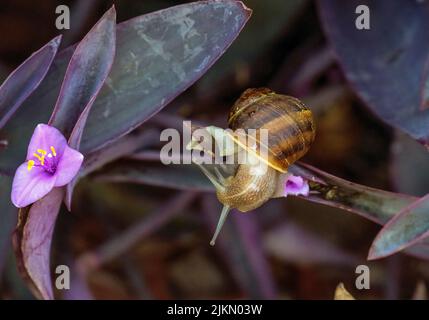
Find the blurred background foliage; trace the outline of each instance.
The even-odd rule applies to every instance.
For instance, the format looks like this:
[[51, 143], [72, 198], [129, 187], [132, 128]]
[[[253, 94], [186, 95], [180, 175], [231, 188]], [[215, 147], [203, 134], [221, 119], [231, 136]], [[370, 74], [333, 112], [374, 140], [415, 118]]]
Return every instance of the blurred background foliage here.
[[[294, 197], [273, 200], [249, 215], [234, 214], [225, 227], [216, 246], [211, 248], [208, 243], [221, 208], [212, 193], [187, 190], [186, 183], [196, 173], [176, 170], [171, 173], [144, 151], [157, 151], [162, 144], [155, 138], [142, 153], [111, 164], [80, 182], [75, 190], [73, 213], [61, 212], [56, 228], [52, 253], [52, 265], [66, 264], [72, 267], [72, 290], [56, 293], [59, 298], [129, 299], [256, 298], [307, 299], [332, 299], [336, 285], [341, 281], [356, 299], [371, 299], [424, 297], [424, 287], [429, 278], [429, 263], [401, 254], [373, 262], [366, 261], [368, 248], [380, 227], [362, 218], [338, 209], [318, 205]], [[421, 196], [428, 192], [427, 169], [429, 156], [422, 146], [407, 136], [388, 127], [373, 115], [350, 88], [323, 33], [316, 1], [296, 0], [243, 0], [253, 11], [252, 17], [232, 46], [199, 81], [148, 122], [144, 124], [145, 128], [161, 129], [180, 125], [182, 117], [225, 127], [229, 108], [242, 91], [249, 87], [267, 86], [276, 91], [302, 98], [316, 114], [317, 139], [304, 161], [337, 176], [369, 186]], [[45, 1], [2, 0], [0, 7], [0, 80], [4, 78], [31, 53], [59, 33], [55, 28], [55, 7], [59, 4], [69, 4], [72, 13], [71, 30], [64, 32], [63, 48], [79, 40], [114, 2], [105, 0]], [[10, 249], [5, 248], [1, 254], [9, 257], [1, 270], [0, 297], [10, 299], [31, 297], [18, 275]], [[170, 0], [116, 0], [115, 4], [119, 22], [149, 12], [186, 2]], [[368, 264], [371, 270], [371, 290], [355, 290], [355, 267], [360, 264]], [[169, 187], [168, 178], [184, 184], [183, 190]], [[124, 183], [120, 178], [127, 175], [137, 183]], [[424, 169], [417, 173], [416, 167]]]

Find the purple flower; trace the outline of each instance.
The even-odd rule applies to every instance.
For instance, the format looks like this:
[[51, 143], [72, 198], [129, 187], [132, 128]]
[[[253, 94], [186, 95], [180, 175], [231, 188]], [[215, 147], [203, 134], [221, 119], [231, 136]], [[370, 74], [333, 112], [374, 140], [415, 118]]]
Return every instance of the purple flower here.
[[284, 194], [285, 197], [290, 194], [291, 195], [301, 195], [308, 196], [309, 192], [309, 186], [307, 181], [300, 176], [296, 176], [291, 174], [288, 176], [286, 180]]
[[28, 148], [26, 162], [19, 166], [15, 174], [12, 186], [11, 198], [14, 205], [19, 208], [27, 206], [42, 198], [47, 194], [55, 187], [60, 187], [69, 183], [77, 174], [83, 162], [83, 155], [79, 152], [69, 147], [65, 138], [60, 131], [51, 126], [43, 124], [39, 124], [35, 129]]

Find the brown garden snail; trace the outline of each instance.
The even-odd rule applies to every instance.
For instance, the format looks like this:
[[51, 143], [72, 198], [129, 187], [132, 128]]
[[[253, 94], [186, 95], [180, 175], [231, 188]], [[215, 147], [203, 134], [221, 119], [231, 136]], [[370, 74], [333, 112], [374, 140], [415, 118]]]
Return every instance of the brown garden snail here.
[[[215, 185], [219, 201], [224, 205], [220, 219], [211, 243], [213, 245], [231, 208], [244, 212], [257, 208], [274, 196], [279, 182], [279, 176], [287, 172], [289, 166], [304, 155], [309, 149], [315, 137], [315, 127], [312, 112], [300, 101], [294, 97], [278, 94], [267, 88], [247, 89], [234, 104], [229, 114], [228, 125], [231, 130], [229, 134], [231, 139], [258, 161], [237, 165], [232, 175], [225, 178], [219, 176], [215, 177], [202, 167], [203, 171]], [[256, 130], [256, 135], [248, 138], [254, 142], [252, 147], [243, 144], [240, 137], [250, 129]], [[260, 140], [262, 129], [266, 129], [268, 133], [267, 146]], [[263, 158], [260, 153], [263, 149], [267, 150]], [[263, 166], [265, 170], [258, 170]]]

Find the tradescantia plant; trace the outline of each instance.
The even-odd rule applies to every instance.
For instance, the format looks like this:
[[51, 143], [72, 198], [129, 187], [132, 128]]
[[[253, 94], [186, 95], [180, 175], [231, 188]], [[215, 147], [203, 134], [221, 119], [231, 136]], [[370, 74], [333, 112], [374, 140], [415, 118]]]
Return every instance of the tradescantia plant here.
[[[55, 223], [62, 203], [71, 211], [74, 186], [79, 180], [98, 169], [93, 178], [100, 181], [131, 182], [194, 191], [214, 191], [213, 186], [192, 166], [154, 166], [145, 161], [157, 159], [144, 151], [140, 152], [149, 139], [159, 139], [146, 130], [144, 122], [152, 117], [204, 74], [225, 51], [238, 35], [250, 17], [251, 11], [240, 2], [231, 0], [209, 0], [181, 5], [145, 15], [117, 24], [115, 8], [109, 10], [79, 43], [57, 53], [62, 37], [56, 37], [21, 64], [4, 82], [0, 89], [0, 210], [10, 229], [0, 235], [1, 244], [7, 242], [18, 211], [18, 220], [13, 236], [13, 245], [20, 273], [37, 297], [47, 299], [54, 298], [50, 269], [50, 250]], [[320, 1], [319, 8], [326, 32], [349, 79], [378, 116], [388, 123], [402, 130], [420, 142], [427, 144], [426, 109], [426, 86], [417, 86], [413, 76], [417, 73], [426, 81], [424, 70], [426, 53], [415, 53], [412, 47], [402, 48], [404, 53], [390, 61], [392, 75], [381, 78], [365, 76], [359, 73], [379, 74], [368, 57], [366, 64], [359, 55], [351, 55], [350, 51], [360, 50], [360, 43], [370, 42], [366, 37], [379, 38], [386, 18], [402, 22], [404, 10], [417, 14], [415, 30], [417, 36], [424, 38], [427, 11], [419, 11], [418, 4], [399, 2], [388, 8], [393, 15], [384, 15], [386, 3], [380, 2], [373, 13], [381, 18], [372, 20], [376, 26], [369, 33], [358, 33], [353, 27], [345, 28], [343, 12], [351, 12], [357, 1], [327, 1]], [[306, 200], [342, 209], [356, 214], [384, 226], [370, 249], [369, 259], [376, 259], [402, 251], [429, 260], [429, 220], [426, 210], [429, 206], [427, 196], [420, 198], [404, 194], [384, 191], [349, 182], [301, 162], [290, 167], [291, 178], [286, 181], [285, 194], [296, 195]], [[410, 87], [409, 78], [414, 79], [407, 96], [388, 100], [378, 91], [371, 91], [382, 81], [393, 92], [398, 78]], [[259, 247], [246, 234], [253, 224], [238, 228], [239, 243], [244, 247]], [[175, 215], [161, 211], [158, 217], [149, 218], [148, 225], [157, 226]], [[195, 197], [192, 192], [173, 199], [172, 206], [179, 208]], [[362, 50], [362, 54], [381, 57], [395, 44], [387, 42], [385, 50]], [[394, 72], [403, 64], [412, 65], [414, 71], [398, 77]], [[133, 158], [134, 162], [119, 162], [106, 167], [102, 166], [124, 157]], [[272, 287], [263, 287], [264, 297], [272, 297]], [[396, 103], [401, 112], [391, 113], [390, 103]], [[255, 271], [261, 266], [253, 266]]]
[[[112, 160], [139, 148], [143, 142], [139, 139], [134, 139], [131, 149], [127, 139], [123, 141], [127, 148], [116, 147], [113, 152], [98, 158], [103, 152], [103, 146], [113, 142], [132, 130], [157, 112], [200, 77], [226, 49], [238, 34], [250, 15], [250, 11], [242, 3], [234, 1], [201, 1], [168, 9], [132, 19], [116, 26], [116, 11], [112, 7], [89, 32], [81, 42], [55, 55], [60, 42], [59, 36], [29, 58], [6, 80], [1, 89], [2, 98], [1, 123], [6, 124], [2, 130], [2, 138], [7, 141], [7, 148], [2, 149], [0, 164], [2, 175], [2, 184], [9, 185], [11, 176], [18, 161], [27, 160], [16, 172], [12, 192], [12, 200], [19, 208], [19, 223], [14, 235], [14, 245], [21, 271], [37, 296], [47, 299], [53, 298], [49, 267], [49, 252], [54, 224], [63, 198], [69, 208], [76, 174], [82, 160], [81, 152], [92, 170], [107, 160]], [[2, 196], [3, 214], [14, 215], [15, 211], [9, 203], [8, 187]], [[161, 40], [157, 38], [158, 29], [153, 26], [170, 31], [167, 39]], [[163, 52], [163, 46], [169, 46], [170, 52]], [[29, 145], [29, 135], [35, 130]], [[28, 156], [23, 156], [28, 144]]]

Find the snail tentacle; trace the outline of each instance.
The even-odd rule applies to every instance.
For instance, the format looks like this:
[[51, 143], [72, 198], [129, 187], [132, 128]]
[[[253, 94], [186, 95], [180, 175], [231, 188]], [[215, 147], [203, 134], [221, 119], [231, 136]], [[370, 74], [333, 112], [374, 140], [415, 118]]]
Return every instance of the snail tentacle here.
[[227, 218], [231, 208], [229, 206], [225, 205], [222, 210], [221, 215], [218, 222], [215, 232], [210, 242], [210, 246], [214, 246], [217, 238]]
[[216, 177], [211, 173], [202, 165], [201, 164], [197, 164], [198, 166], [203, 172], [206, 176], [211, 182], [214, 186], [215, 186], [216, 190], [223, 190], [225, 189], [225, 185], [224, 185], [219, 182], [218, 183], [217, 177]]

